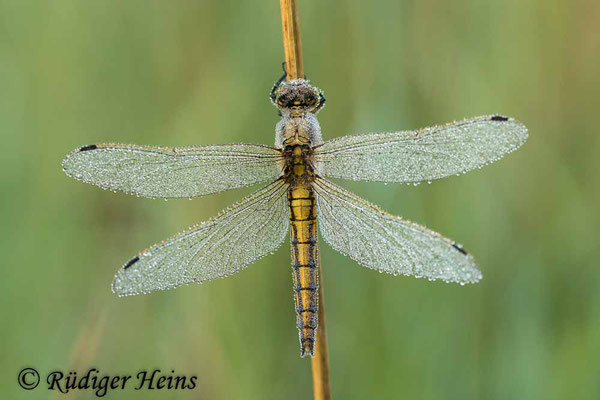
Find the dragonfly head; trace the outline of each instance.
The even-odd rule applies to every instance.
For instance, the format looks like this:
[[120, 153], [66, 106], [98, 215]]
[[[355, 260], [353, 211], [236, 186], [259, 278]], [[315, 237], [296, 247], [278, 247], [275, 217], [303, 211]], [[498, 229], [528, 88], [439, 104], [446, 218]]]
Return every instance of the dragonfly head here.
[[310, 85], [308, 81], [304, 79], [296, 79], [282, 82], [276, 89], [272, 98], [273, 103], [282, 113], [286, 113], [292, 115], [301, 115], [309, 112], [316, 113], [322, 107], [324, 100], [323, 94], [321, 90], [314, 86]]

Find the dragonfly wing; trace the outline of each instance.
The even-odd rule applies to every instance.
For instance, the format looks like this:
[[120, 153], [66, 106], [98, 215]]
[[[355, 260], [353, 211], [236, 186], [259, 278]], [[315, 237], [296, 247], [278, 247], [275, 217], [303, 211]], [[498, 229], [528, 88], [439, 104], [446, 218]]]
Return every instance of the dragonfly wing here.
[[433, 180], [479, 168], [498, 159], [521, 146], [527, 140], [527, 128], [522, 124], [512, 119], [500, 116], [483, 116], [439, 126], [413, 131], [346, 136], [328, 141], [316, 149], [314, 157], [320, 176], [367, 181], [414, 183]]
[[460, 245], [424, 227], [385, 212], [371, 203], [355, 195], [324, 179], [317, 179], [314, 185], [316, 196], [318, 226], [324, 239], [336, 250], [350, 257], [365, 267], [396, 275], [409, 275], [448, 282], [475, 283], [481, 279], [481, 274], [473, 257], [465, 252]]
[[157, 290], [171, 289], [181, 285], [207, 281], [227, 276], [239, 271], [260, 258], [276, 250], [284, 240], [289, 229], [287, 195], [287, 183], [279, 180], [250, 195], [212, 219], [191, 228], [138, 254], [128, 262], [117, 272], [113, 285], [113, 291], [120, 296], [146, 293]]
[[150, 198], [189, 197], [204, 195], [276, 179], [280, 173], [279, 161], [281, 157], [280, 151], [267, 146], [244, 144], [184, 147], [172, 148], [116, 144], [101, 144], [82, 147], [72, 152], [63, 161], [63, 170], [70, 176], [105, 189], [115, 190]]

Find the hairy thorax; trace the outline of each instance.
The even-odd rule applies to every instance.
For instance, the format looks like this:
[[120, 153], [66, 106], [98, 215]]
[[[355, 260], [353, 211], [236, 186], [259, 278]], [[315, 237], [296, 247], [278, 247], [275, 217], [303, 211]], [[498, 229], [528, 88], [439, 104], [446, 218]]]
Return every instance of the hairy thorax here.
[[316, 170], [312, 156], [313, 152], [313, 147], [322, 143], [321, 133], [319, 124], [316, 118], [313, 114], [308, 113], [299, 116], [283, 115], [276, 129], [276, 147], [283, 149], [283, 156], [282, 174], [284, 178], [290, 185], [294, 186], [311, 184], [314, 181]]

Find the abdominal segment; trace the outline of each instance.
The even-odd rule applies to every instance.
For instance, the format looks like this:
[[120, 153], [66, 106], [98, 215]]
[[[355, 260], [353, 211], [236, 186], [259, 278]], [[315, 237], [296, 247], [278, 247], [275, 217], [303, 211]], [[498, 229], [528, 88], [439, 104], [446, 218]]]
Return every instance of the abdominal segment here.
[[315, 332], [317, 325], [317, 315], [318, 299], [317, 295], [318, 281], [317, 265], [318, 261], [318, 255], [316, 229], [316, 213], [314, 193], [309, 185], [299, 185], [289, 189], [288, 197], [290, 208], [291, 242], [291, 252], [294, 287], [294, 294], [301, 351], [301, 356], [309, 355], [313, 356], [315, 340]]

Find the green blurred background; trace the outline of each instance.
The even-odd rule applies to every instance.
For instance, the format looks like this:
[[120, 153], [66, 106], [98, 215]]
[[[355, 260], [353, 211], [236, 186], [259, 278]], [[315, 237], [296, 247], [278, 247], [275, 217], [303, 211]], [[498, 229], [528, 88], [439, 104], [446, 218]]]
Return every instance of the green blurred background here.
[[[528, 125], [531, 137], [523, 148], [485, 169], [416, 187], [362, 183], [343, 184], [393, 213], [424, 224], [460, 242], [479, 259], [485, 279], [479, 284], [467, 287], [375, 273], [321, 245], [334, 399], [600, 399], [600, 212], [598, 111], [600, 94], [600, 3], [596, 1], [516, 0], [499, 2], [422, 0], [353, 2], [300, 1], [300, 12], [306, 74], [326, 92], [328, 104], [320, 116], [325, 139], [345, 134], [416, 128], [481, 114], [500, 113], [516, 117]], [[6, 399], [61, 398], [41, 387], [28, 393], [17, 386], [16, 375], [23, 366], [35, 366], [43, 375], [55, 369], [84, 371], [93, 366], [108, 374], [135, 374], [138, 370], [156, 368], [199, 377], [194, 391], [112, 391], [106, 398], [151, 399], [306, 399], [312, 397], [310, 360], [300, 359], [294, 313], [288, 243], [233, 278], [120, 300], [110, 292], [110, 284], [117, 268], [138, 251], [218, 212], [255, 188], [229, 192], [200, 199], [158, 201], [107, 192], [66, 177], [59, 166], [66, 152], [81, 145], [100, 142], [176, 145], [248, 142], [272, 144], [277, 116], [267, 97], [283, 59], [278, 1], [149, 1], [145, 0], [43, 1], [1, 0], [0, 13], [1, 251], [2, 257], [0, 391]], [[75, 392], [69, 398], [93, 398], [93, 392]]]

